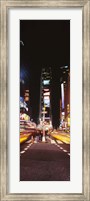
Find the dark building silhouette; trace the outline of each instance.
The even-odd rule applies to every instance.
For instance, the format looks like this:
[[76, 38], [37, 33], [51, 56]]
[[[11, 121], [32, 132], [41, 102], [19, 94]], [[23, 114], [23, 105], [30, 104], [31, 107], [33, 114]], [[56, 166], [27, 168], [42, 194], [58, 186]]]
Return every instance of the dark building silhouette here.
[[[54, 128], [55, 128], [59, 127], [60, 123], [60, 103], [59, 105], [60, 97], [60, 75], [59, 68], [53, 68], [49, 67], [47, 68], [43, 68], [41, 73], [41, 77], [40, 92], [40, 108], [39, 117], [41, 120], [52, 121], [52, 124]], [[44, 116], [44, 111], [45, 111], [45, 115]], [[43, 118], [44, 117], [44, 120]]]
[[60, 108], [60, 103], [59, 105], [60, 97], [60, 84], [59, 86], [60, 80], [60, 75], [59, 68], [55, 67], [56, 68], [52, 68], [52, 94], [51, 92], [52, 96], [51, 100], [52, 110], [52, 124], [54, 128], [58, 128], [60, 124], [60, 112], [59, 114]]

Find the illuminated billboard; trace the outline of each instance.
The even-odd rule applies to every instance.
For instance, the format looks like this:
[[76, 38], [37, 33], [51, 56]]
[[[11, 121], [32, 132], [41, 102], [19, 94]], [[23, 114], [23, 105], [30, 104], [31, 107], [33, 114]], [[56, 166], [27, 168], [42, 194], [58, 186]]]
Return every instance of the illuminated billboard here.
[[44, 104], [46, 107], [50, 107], [50, 97], [48, 96], [44, 96]]
[[45, 85], [49, 85], [50, 84], [50, 80], [43, 80], [43, 84]]
[[44, 92], [48, 92], [49, 90], [50, 89], [46, 88], [42, 90], [44, 90]]
[[44, 92], [44, 96], [50, 96], [50, 92]]
[[62, 109], [64, 109], [64, 84], [62, 82], [61, 87], [61, 92], [62, 104]]

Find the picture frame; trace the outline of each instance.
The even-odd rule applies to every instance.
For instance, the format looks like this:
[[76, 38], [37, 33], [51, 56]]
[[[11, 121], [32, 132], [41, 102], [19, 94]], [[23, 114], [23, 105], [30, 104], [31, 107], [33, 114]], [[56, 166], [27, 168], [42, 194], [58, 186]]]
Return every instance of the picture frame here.
[[[1, 129], [0, 139], [1, 143], [0, 144], [1, 160], [0, 167], [1, 183], [0, 187], [1, 201], [3, 200], [7, 201], [12, 200], [23, 200], [21, 201], [28, 200], [35, 200], [35, 201], [39, 200], [50, 201], [54, 200], [79, 201], [79, 200], [84, 201], [89, 201], [90, 199], [90, 145], [90, 138], [89, 134], [90, 130], [89, 118], [90, 114], [90, 86], [89, 88], [90, 80], [90, 56], [89, 58], [90, 50], [90, 1], [88, 0], [76, 0], [78, 1], [70, 0], [55, 0], [44, 0], [40, 1], [40, 0], [35, 1], [31, 0], [26, 1], [24, 0], [20, 1], [16, 0], [0, 0], [0, 11], [1, 15], [0, 24], [1, 29], [0, 30], [0, 48], [1, 52], [0, 57], [0, 90], [1, 94], [0, 101], [0, 109], [1, 113], [0, 117], [0, 131]], [[82, 104], [83, 108], [82, 115], [83, 128], [82, 126], [83, 140], [83, 168], [82, 166], [83, 172], [83, 182], [82, 184], [83, 192], [79, 194], [74, 194], [70, 193], [62, 194], [63, 193], [57, 194], [23, 194], [14, 193], [12, 194], [8, 193], [8, 165], [9, 161], [8, 156], [8, 121], [8, 113], [9, 115], [8, 106], [8, 76], [9, 72], [8, 67], [8, 34], [7, 30], [8, 24], [7, 17], [9, 8], [19, 8], [17, 7], [22, 8], [28, 7], [33, 8], [82, 8], [82, 24], [83, 28], [82, 32], [83, 36], [82, 47], [83, 57], [82, 55], [83, 60], [83, 64], [82, 68], [83, 74], [82, 76], [83, 80], [82, 84], [83, 94], [82, 100], [83, 100]]]

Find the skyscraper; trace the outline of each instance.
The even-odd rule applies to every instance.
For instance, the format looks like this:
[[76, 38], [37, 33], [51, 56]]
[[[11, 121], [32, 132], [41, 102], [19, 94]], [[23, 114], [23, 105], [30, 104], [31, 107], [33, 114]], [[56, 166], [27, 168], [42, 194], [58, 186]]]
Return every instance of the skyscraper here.
[[41, 76], [40, 91], [40, 108], [39, 117], [42, 121], [47, 120], [45, 121], [50, 121], [51, 119], [51, 82], [52, 76], [51, 69], [50, 67], [48, 68], [42, 68]]
[[70, 126], [70, 70], [68, 66], [64, 66], [60, 68], [61, 75], [60, 82], [61, 91], [60, 104], [60, 119], [62, 123], [63, 121], [67, 123], [67, 126]]

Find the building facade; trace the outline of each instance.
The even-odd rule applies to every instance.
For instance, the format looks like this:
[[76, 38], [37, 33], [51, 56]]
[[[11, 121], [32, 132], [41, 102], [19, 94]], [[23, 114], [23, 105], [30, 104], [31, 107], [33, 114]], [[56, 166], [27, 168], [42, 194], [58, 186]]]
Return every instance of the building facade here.
[[63, 126], [68, 127], [70, 127], [70, 70], [68, 66], [63, 66], [62, 68], [61, 66], [60, 73], [61, 73], [60, 82], [61, 93], [60, 102], [60, 120]]

